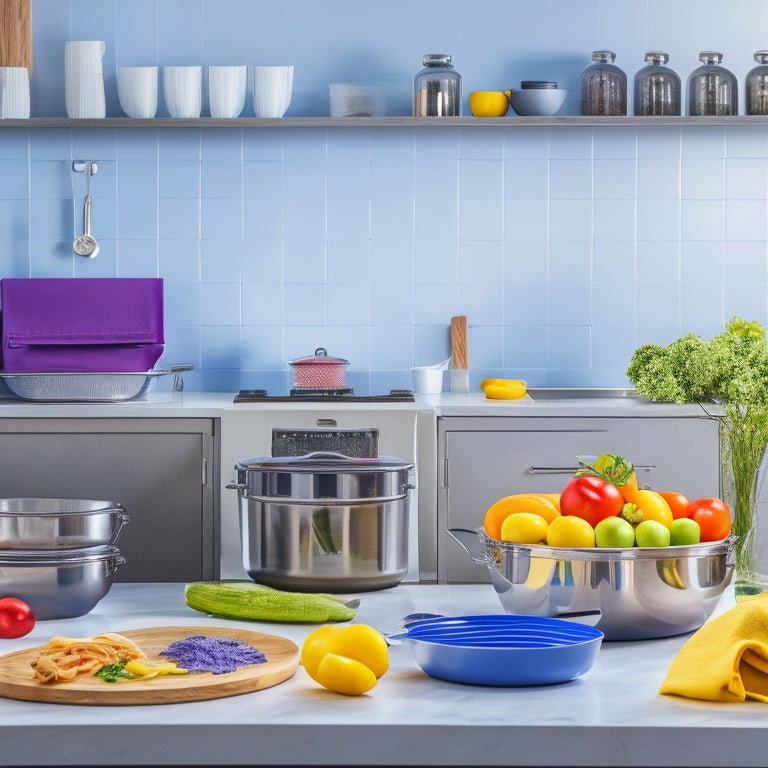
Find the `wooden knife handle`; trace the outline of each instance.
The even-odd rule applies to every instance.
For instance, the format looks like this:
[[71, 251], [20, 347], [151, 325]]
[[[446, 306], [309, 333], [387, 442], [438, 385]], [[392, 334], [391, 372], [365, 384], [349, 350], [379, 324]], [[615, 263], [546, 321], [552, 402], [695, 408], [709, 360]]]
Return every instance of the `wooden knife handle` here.
[[468, 369], [468, 344], [467, 323], [466, 316], [454, 316], [451, 321], [451, 338], [453, 365], [454, 368], [463, 369]]
[[0, 66], [7, 67], [26, 67], [31, 75], [33, 60], [32, 23], [31, 0], [0, 0]]

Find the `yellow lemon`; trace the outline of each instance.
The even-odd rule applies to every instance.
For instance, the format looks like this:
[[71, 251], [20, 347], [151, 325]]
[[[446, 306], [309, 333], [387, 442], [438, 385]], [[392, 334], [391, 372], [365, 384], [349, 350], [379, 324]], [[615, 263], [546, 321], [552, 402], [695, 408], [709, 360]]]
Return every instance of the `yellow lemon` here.
[[382, 634], [368, 625], [362, 624], [351, 624], [341, 629], [332, 639], [329, 648], [329, 653], [335, 654], [358, 661], [370, 669], [378, 680], [389, 668], [388, 647]]
[[330, 653], [322, 658], [316, 672], [316, 681], [329, 690], [346, 695], [360, 695], [367, 692], [376, 685], [377, 679], [373, 671], [364, 664], [354, 659]]
[[549, 525], [547, 533], [547, 542], [551, 547], [583, 548], [595, 546], [595, 535], [594, 528], [584, 519], [574, 515], [556, 517]]
[[388, 648], [383, 635], [373, 628], [364, 624], [352, 624], [341, 628], [330, 625], [321, 626], [310, 633], [302, 645], [300, 661], [311, 678], [327, 689], [347, 695], [359, 695], [373, 688], [377, 681], [389, 668]]
[[300, 663], [306, 670], [310, 677], [317, 680], [316, 676], [318, 667], [323, 657], [329, 653], [331, 642], [334, 638], [341, 630], [338, 626], [324, 625], [312, 631], [303, 642], [300, 657]]
[[540, 494], [532, 493], [521, 493], [510, 495], [502, 498], [493, 503], [488, 509], [484, 517], [484, 527], [486, 532], [491, 538], [499, 540], [501, 536], [501, 527], [504, 521], [510, 514], [522, 512], [534, 513], [544, 517], [548, 523], [561, 514], [559, 510], [551, 500]]
[[548, 524], [547, 520], [538, 514], [523, 512], [519, 512], [509, 515], [502, 524], [501, 531], [501, 541], [523, 544], [535, 544], [543, 542], [547, 537]]

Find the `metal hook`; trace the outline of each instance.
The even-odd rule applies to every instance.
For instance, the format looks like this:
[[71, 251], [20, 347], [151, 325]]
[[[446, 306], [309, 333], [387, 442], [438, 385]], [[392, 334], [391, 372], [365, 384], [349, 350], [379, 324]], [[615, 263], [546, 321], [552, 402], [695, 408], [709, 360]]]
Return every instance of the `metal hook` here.
[[89, 176], [95, 175], [98, 170], [98, 166], [95, 161], [77, 160], [72, 161], [72, 169], [77, 173], [84, 172], [87, 168], [89, 172]]

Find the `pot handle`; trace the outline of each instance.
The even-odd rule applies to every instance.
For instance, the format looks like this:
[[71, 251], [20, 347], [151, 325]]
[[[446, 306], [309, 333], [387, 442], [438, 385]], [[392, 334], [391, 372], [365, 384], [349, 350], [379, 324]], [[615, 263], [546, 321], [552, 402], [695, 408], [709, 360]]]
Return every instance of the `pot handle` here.
[[481, 545], [480, 537], [477, 531], [463, 528], [452, 528], [448, 530], [449, 535], [468, 553], [473, 561], [479, 564], [489, 566], [492, 564], [489, 556]]

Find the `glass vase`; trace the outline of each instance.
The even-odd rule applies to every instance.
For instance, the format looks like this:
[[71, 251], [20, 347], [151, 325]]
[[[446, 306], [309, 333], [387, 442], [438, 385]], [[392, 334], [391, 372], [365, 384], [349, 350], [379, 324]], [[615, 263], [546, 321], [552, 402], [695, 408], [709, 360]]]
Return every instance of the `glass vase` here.
[[757, 501], [763, 460], [768, 446], [768, 408], [761, 406], [743, 406], [727, 404], [720, 422], [721, 450], [721, 497], [731, 508], [732, 522], [731, 532], [736, 538], [734, 549], [735, 556], [734, 587], [736, 600], [762, 592], [768, 591], [768, 574], [761, 573], [760, 558], [760, 544]]

